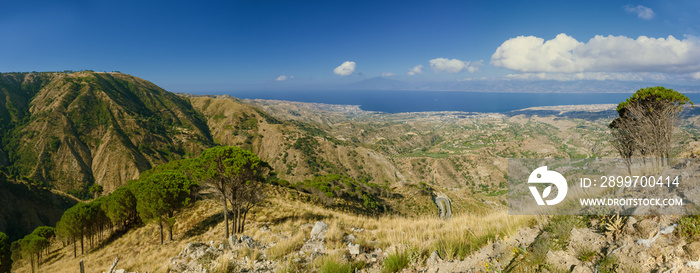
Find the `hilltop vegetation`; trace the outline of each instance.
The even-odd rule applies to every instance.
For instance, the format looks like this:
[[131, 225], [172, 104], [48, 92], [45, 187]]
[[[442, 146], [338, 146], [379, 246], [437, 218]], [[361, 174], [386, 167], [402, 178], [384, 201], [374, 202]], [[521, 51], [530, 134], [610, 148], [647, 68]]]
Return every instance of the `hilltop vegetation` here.
[[124, 184], [152, 166], [197, 153], [213, 144], [205, 121], [191, 106], [187, 100], [164, 90], [145, 80], [119, 73], [96, 73], [87, 71], [72, 73], [20, 73], [0, 74], [0, 91], [4, 95], [0, 105], [0, 126], [3, 130], [2, 145], [3, 170], [12, 177], [56, 188], [82, 198], [90, 197], [88, 189], [95, 183], [102, 185], [107, 192], [111, 191]]

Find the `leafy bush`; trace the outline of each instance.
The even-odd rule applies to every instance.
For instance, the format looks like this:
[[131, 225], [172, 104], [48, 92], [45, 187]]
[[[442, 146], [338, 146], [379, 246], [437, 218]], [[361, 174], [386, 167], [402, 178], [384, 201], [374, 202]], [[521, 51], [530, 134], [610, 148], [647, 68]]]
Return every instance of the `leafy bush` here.
[[700, 215], [692, 215], [690, 216], [682, 217], [678, 222], [677, 233], [681, 236], [691, 240], [694, 240], [700, 238]]

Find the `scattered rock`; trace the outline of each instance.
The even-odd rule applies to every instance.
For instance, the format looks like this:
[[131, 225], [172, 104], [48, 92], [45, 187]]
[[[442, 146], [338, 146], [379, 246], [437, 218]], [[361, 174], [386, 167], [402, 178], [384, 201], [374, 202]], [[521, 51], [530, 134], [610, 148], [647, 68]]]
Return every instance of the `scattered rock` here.
[[659, 236], [659, 234], [656, 234], [655, 236], [649, 239], [638, 239], [636, 243], [639, 245], [642, 245], [646, 247], [651, 247], [651, 246], [656, 240]]
[[325, 239], [326, 231], [327, 233], [328, 226], [325, 222], [321, 221], [317, 221], [314, 226], [310, 234], [311, 238]]
[[219, 249], [211, 246], [205, 243], [197, 242], [190, 243], [180, 252], [178, 256], [171, 258], [170, 267], [170, 272], [207, 272], [207, 268], [214, 267], [216, 266], [216, 259], [224, 253]]
[[664, 228], [659, 231], [659, 234], [663, 235], [672, 233], [677, 225], [678, 224], [674, 224], [669, 226], [668, 226]]
[[350, 235], [347, 235], [345, 239], [346, 239], [346, 241], [350, 242], [354, 242], [356, 239], [356, 237], [352, 234], [348, 234]]
[[700, 270], [700, 261], [691, 261], [687, 262], [686, 266], [687, 266], [694, 269], [699, 270]]
[[236, 235], [231, 235], [228, 239], [229, 246], [232, 248], [236, 245], [238, 244], [238, 239]]
[[310, 238], [305, 242], [300, 251], [307, 253], [311, 253], [311, 257], [312, 259], [316, 257], [325, 252], [325, 245], [324, 247], [325, 238], [328, 226], [325, 222], [321, 221], [317, 221], [314, 226], [310, 234]]
[[260, 248], [264, 246], [259, 242], [255, 241], [252, 237], [246, 235], [242, 235], [239, 239], [236, 235], [231, 235], [228, 240], [228, 244], [232, 249], [237, 248], [243, 247], [254, 248]]
[[250, 237], [246, 235], [242, 235], [239, 241], [239, 243], [243, 244], [249, 248], [260, 248], [261, 246], [261, 244]]
[[314, 252], [310, 255], [310, 259], [313, 260], [314, 260], [318, 257], [325, 255], [324, 253], [319, 251], [316, 251]]
[[648, 239], [641, 239], [637, 240], [637, 244], [646, 246], [647, 247], [651, 247], [651, 243], [652, 244], [657, 240], [659, 236], [664, 235], [670, 234], [671, 233], [675, 230], [676, 224], [674, 224], [666, 227], [658, 231], [653, 231], [652, 234], [656, 234], [654, 236]]
[[322, 240], [315, 239], [311, 239], [307, 241], [306, 241], [302, 247], [301, 251], [305, 252], [306, 253], [323, 252], [325, 251], [325, 247]]
[[348, 249], [351, 255], [359, 255], [360, 253], [360, 245], [358, 244], [353, 244], [351, 241], [348, 245]]
[[352, 226], [351, 231], [359, 233], [360, 232], [362, 232], [366, 229], [362, 228], [357, 228], [353, 227]]
[[635, 229], [634, 225], [637, 223], [637, 219], [634, 217], [630, 216], [627, 220], [624, 227], [623, 228], [623, 232], [629, 234], [630, 234], [634, 233]]
[[695, 261], [699, 261], [700, 259], [700, 241], [695, 241], [685, 246], [684, 248], [686, 252], [690, 257], [690, 260]]
[[636, 230], [640, 237], [644, 239], [649, 239], [653, 237], [654, 236], [657, 229], [657, 226], [652, 220], [648, 219], [643, 219], [634, 225]]
[[[137, 272], [129, 272], [124, 269], [117, 269], [112, 272], [114, 273], [139, 273]], [[102, 272], [105, 273], [109, 273], [107, 272]]]
[[434, 250], [431, 254], [427, 261], [428, 266], [434, 265], [440, 262], [442, 262], [442, 260], [439, 255], [437, 251], [438, 250]]

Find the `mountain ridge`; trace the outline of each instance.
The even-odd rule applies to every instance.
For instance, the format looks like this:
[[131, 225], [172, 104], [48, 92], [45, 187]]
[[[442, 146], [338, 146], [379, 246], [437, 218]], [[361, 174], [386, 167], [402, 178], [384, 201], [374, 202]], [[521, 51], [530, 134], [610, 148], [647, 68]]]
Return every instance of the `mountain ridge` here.
[[185, 152], [180, 147], [184, 138], [192, 138], [197, 145], [192, 150], [200, 150], [211, 145], [211, 137], [203, 121], [183, 98], [166, 91], [145, 80], [121, 73], [98, 73], [85, 71], [73, 73], [44, 73], [0, 74], [0, 86], [6, 98], [0, 113], [5, 112], [2, 125], [8, 132], [3, 137], [3, 154], [7, 154], [4, 171], [18, 178], [48, 183], [55, 188], [85, 198], [89, 187], [95, 183], [103, 185], [106, 191], [110, 191], [137, 177], [139, 172], [161, 163], [184, 156]]

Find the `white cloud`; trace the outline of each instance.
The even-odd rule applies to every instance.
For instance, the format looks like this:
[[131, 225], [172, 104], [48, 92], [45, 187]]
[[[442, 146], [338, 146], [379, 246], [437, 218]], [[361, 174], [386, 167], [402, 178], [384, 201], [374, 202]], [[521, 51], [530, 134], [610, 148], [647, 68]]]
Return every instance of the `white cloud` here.
[[285, 81], [289, 79], [294, 79], [294, 76], [281, 75], [274, 80], [276, 81]]
[[470, 62], [468, 61], [463, 61], [456, 59], [437, 58], [429, 61], [431, 66], [436, 72], [459, 73], [465, 70], [471, 73], [478, 71], [479, 67], [483, 65], [483, 61]]
[[634, 39], [623, 36], [596, 36], [585, 43], [581, 42], [563, 33], [551, 40], [545, 41], [541, 38], [532, 36], [519, 36], [508, 40], [498, 47], [491, 59], [491, 64], [498, 67], [502, 67], [521, 72], [543, 72], [566, 73], [591, 72], [641, 72], [664, 73], [687, 73], [700, 71], [700, 44], [697, 38], [687, 37], [681, 41], [672, 36], [665, 38], [651, 38], [644, 36]]
[[472, 81], [484, 81], [490, 79], [487, 77], [478, 77], [476, 78], [472, 77], [468, 77], [463, 79], [458, 79], [457, 81], [463, 82]]
[[334, 69], [333, 72], [338, 75], [343, 76], [348, 76], [352, 74], [355, 71], [356, 67], [356, 63], [351, 61], [346, 61]]
[[416, 65], [418, 66], [414, 66], [407, 74], [411, 76], [418, 74], [422, 74], [423, 73], [422, 69], [423, 65]]
[[635, 6], [630, 5], [626, 5], [624, 8], [626, 12], [630, 13], [635, 14], [640, 18], [642, 19], [649, 20], [653, 18], [655, 14], [654, 13], [652, 9], [641, 5]]
[[391, 72], [383, 72], [382, 75], [382, 77], [391, 77], [397, 75]]
[[607, 72], [590, 72], [568, 73], [551, 73], [541, 72], [539, 73], [528, 73], [510, 74], [505, 77], [509, 79], [530, 80], [549, 80], [564, 81], [587, 80], [592, 80], [603, 81], [607, 80], [626, 81], [642, 81], [646, 80], [661, 81], [668, 79], [665, 75], [660, 73], [629, 73]]

